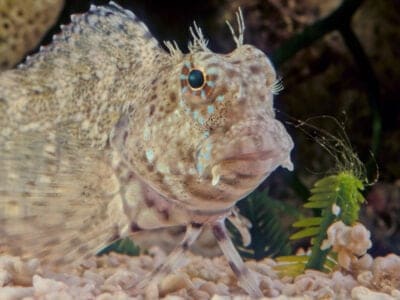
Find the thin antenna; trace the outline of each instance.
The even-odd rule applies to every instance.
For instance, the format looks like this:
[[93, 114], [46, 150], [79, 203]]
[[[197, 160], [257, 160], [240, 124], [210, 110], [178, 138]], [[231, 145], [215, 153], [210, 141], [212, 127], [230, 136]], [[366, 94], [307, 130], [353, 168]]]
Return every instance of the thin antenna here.
[[176, 41], [163, 41], [164, 44], [168, 50], [172, 58], [177, 59], [178, 59], [182, 56], [182, 52], [179, 47]]
[[236, 33], [236, 32], [231, 24], [227, 19], [226, 22], [226, 23], [233, 37], [235, 43], [237, 47], [239, 47], [243, 45], [244, 37], [245, 25], [242, 11], [240, 7], [238, 8], [238, 12], [236, 12], [236, 19], [238, 27], [238, 33]]
[[199, 50], [205, 51], [209, 51], [209, 50], [207, 46], [209, 41], [205, 38], [201, 29], [196, 23], [197, 22], [193, 22], [193, 26], [190, 26], [189, 29], [193, 39], [193, 42], [189, 42], [188, 47], [191, 53]]

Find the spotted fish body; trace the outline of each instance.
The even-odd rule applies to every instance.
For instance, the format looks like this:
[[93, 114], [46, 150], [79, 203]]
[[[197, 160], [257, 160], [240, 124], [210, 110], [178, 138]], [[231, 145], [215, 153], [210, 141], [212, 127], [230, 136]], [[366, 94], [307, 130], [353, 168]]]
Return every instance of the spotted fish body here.
[[[222, 221], [231, 214], [234, 204], [253, 190], [279, 165], [291, 168], [290, 155], [293, 143], [282, 124], [275, 119], [272, 100], [276, 81], [275, 71], [265, 54], [250, 45], [243, 45], [241, 32], [235, 38], [237, 48], [229, 54], [216, 54], [209, 49], [201, 31], [196, 25], [192, 29], [193, 40], [189, 45], [190, 53], [184, 54], [172, 43], [166, 43], [170, 53], [163, 50], [135, 15], [112, 2], [106, 7], [93, 7], [85, 14], [72, 16], [72, 21], [53, 42], [16, 69], [0, 74], [0, 248], [7, 252], [35, 256], [50, 264], [64, 264], [91, 253], [115, 239], [141, 230], [176, 225], [187, 225], [187, 233], [182, 243], [153, 277], [173, 267], [180, 253], [194, 242], [204, 225], [209, 225], [243, 286], [251, 295], [260, 295], [258, 288], [248, 273], [227, 236]], [[238, 14], [239, 29], [243, 31], [242, 18]]]

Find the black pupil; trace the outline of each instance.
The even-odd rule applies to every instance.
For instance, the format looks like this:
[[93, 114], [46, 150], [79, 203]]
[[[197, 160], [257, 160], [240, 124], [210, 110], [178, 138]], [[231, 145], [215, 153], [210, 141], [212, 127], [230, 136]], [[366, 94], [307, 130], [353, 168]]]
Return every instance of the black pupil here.
[[199, 88], [203, 86], [204, 82], [204, 78], [203, 74], [200, 70], [194, 69], [195, 70], [191, 70], [188, 76], [188, 81], [191, 87], [194, 88]]

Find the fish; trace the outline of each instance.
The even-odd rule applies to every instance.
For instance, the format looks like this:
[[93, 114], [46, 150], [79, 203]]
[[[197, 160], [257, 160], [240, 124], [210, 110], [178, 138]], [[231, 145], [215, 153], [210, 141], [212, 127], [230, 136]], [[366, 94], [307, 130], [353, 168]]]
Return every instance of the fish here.
[[89, 257], [119, 238], [132, 237], [137, 232], [180, 225], [186, 227], [185, 236], [164, 262], [138, 284], [139, 290], [180, 266], [181, 258], [205, 228], [210, 228], [240, 284], [253, 297], [262, 297], [256, 275], [246, 267], [232, 243], [224, 223], [227, 218], [235, 218], [235, 204], [254, 190], [279, 166], [292, 170], [290, 155], [294, 143], [282, 123], [274, 117], [273, 97], [280, 88], [275, 69], [267, 56], [255, 47], [244, 43], [244, 22], [241, 10], [237, 13], [237, 30], [227, 21], [236, 46], [229, 54], [217, 54], [208, 48], [208, 42], [197, 23], [189, 28], [192, 38], [188, 45], [189, 53], [184, 53], [174, 41], [165, 42], [163, 47], [152, 35], [146, 26], [130, 11], [112, 2], [104, 6], [91, 6], [87, 13], [71, 16], [71, 24], [62, 26], [62, 32], [54, 36], [53, 41], [16, 68], [0, 73], [0, 208], [0, 253], [39, 258], [42, 263], [53, 266], [61, 266]]

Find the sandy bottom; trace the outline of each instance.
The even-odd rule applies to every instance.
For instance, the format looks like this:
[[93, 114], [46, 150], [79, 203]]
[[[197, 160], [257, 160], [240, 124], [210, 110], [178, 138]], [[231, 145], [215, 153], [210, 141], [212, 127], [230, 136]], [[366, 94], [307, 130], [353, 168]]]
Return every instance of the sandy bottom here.
[[[5, 256], [0, 256], [0, 299], [97, 299], [105, 300], [142, 299], [250, 299], [238, 285], [235, 277], [223, 257], [207, 258], [190, 254], [186, 255], [186, 265], [173, 274], [164, 277], [158, 285], [154, 284], [139, 292], [135, 291], [133, 287], [149, 271], [165, 259], [166, 254], [158, 248], [152, 248], [149, 255], [130, 257], [113, 253], [100, 257], [94, 257], [79, 265], [57, 272], [45, 270], [36, 259], [24, 261], [17, 257]], [[369, 270], [364, 270], [357, 275], [338, 271], [328, 274], [310, 270], [295, 278], [285, 277], [281, 279], [273, 268], [276, 263], [273, 259], [266, 259], [258, 262], [250, 261], [246, 263], [250, 269], [257, 272], [261, 287], [266, 299], [321, 299], [400, 299], [400, 256], [389, 255], [374, 260]]]

